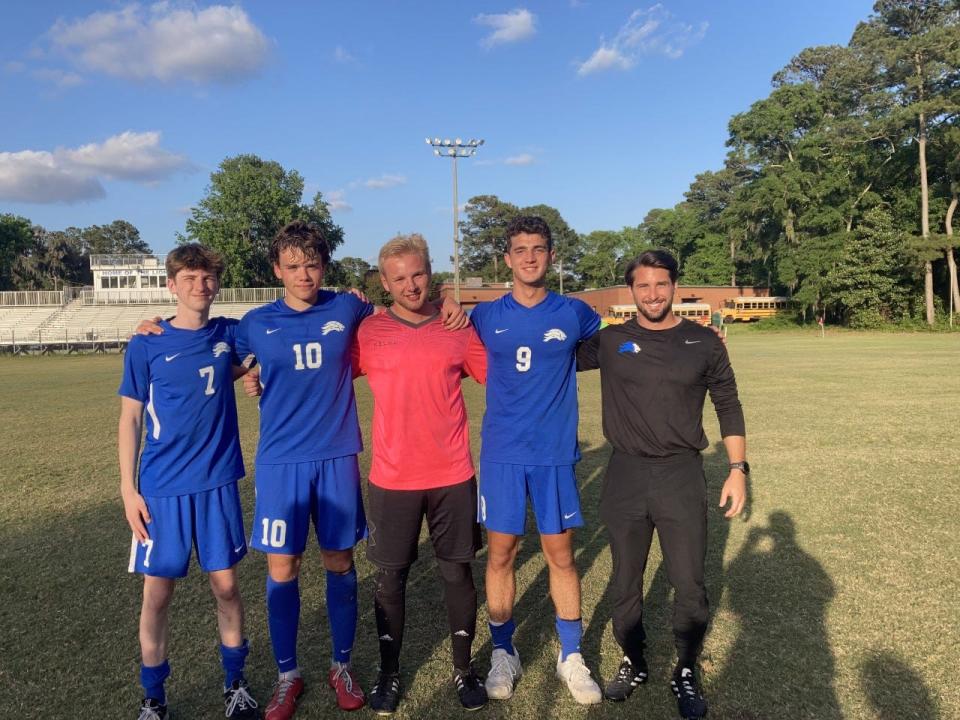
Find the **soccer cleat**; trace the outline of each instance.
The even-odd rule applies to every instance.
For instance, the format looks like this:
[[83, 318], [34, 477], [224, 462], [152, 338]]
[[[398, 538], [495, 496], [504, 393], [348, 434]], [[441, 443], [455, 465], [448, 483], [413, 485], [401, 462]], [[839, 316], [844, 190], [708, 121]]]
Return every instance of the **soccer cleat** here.
[[141, 703], [139, 711], [138, 720], [164, 720], [167, 716], [167, 705], [161, 705], [155, 698], [144, 698]]
[[466, 710], [471, 711], [483, 708], [488, 703], [488, 695], [483, 683], [471, 665], [467, 671], [455, 670], [453, 678], [454, 684], [461, 704]]
[[400, 682], [398, 673], [385, 673], [380, 671], [370, 695], [369, 706], [376, 714], [384, 716], [393, 714], [398, 707], [400, 696]]
[[566, 660], [561, 660], [562, 654], [558, 656], [556, 670], [557, 676], [565, 682], [569, 691], [577, 703], [586, 705], [600, 703], [602, 699], [602, 694], [599, 687], [590, 675], [590, 671], [586, 666], [580, 653], [571, 653]]
[[224, 691], [223, 695], [225, 707], [225, 717], [240, 720], [255, 720], [259, 719], [258, 704], [249, 693], [249, 686], [244, 679], [233, 681], [231, 686]]
[[274, 691], [270, 701], [267, 706], [264, 715], [264, 720], [288, 720], [295, 714], [298, 701], [304, 690], [304, 683], [302, 678], [298, 677], [293, 679], [279, 678], [274, 686]]
[[328, 684], [335, 692], [338, 707], [343, 710], [350, 711], [359, 709], [365, 705], [365, 696], [359, 684], [350, 669], [348, 664], [336, 662], [330, 669], [328, 675]]
[[604, 697], [609, 701], [620, 702], [625, 701], [639, 685], [647, 681], [648, 671], [646, 661], [642, 658], [635, 667], [628, 657], [624, 656], [617, 673], [604, 688]]
[[688, 667], [683, 667], [674, 672], [671, 682], [671, 688], [677, 700], [679, 715], [685, 720], [700, 720], [707, 716], [707, 704], [700, 691], [699, 685], [694, 670]]
[[485, 687], [489, 698], [500, 700], [506, 700], [512, 697], [517, 682], [522, 673], [522, 669], [518, 651], [511, 655], [502, 649], [493, 649], [491, 660], [491, 668], [485, 680]]

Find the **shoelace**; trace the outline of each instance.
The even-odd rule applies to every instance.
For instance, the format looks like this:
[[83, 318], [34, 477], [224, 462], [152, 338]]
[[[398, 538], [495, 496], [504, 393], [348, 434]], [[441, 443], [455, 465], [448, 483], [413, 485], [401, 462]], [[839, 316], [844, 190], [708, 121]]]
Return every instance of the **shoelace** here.
[[582, 661], [578, 662], [573, 662], [571, 667], [570, 674], [571, 679], [575, 679], [581, 681], [588, 681], [592, 683], [592, 678], [589, 669]]
[[147, 706], [142, 706], [141, 711], [138, 717], [138, 720], [160, 720], [161, 716], [153, 707]]
[[346, 664], [340, 663], [336, 663], [337, 669], [333, 679], [335, 685], [338, 679], [342, 679], [345, 689], [347, 693], [353, 695], [353, 679]]
[[275, 696], [277, 705], [282, 705], [285, 701], [286, 696], [293, 684], [293, 680], [283, 679], [278, 679], [275, 685]]
[[236, 688], [231, 687], [229, 691], [231, 695], [230, 699], [226, 706], [225, 716], [230, 717], [235, 710], [239, 709], [243, 710], [248, 709], [254, 709], [258, 707], [257, 703], [250, 695], [246, 687], [241, 685]]
[[512, 665], [509, 660], [509, 656], [503, 655], [498, 657], [492, 664], [489, 675], [506, 674], [512, 679], [514, 678], [516, 674]]

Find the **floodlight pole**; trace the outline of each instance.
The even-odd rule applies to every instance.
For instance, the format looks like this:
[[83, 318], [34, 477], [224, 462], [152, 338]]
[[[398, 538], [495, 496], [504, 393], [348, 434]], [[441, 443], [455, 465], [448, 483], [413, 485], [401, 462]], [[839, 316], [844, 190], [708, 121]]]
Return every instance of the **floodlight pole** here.
[[454, 278], [454, 298], [459, 304], [461, 285], [459, 255], [459, 219], [458, 196], [458, 173], [457, 162], [458, 158], [466, 158], [475, 155], [479, 147], [484, 144], [484, 139], [471, 139], [465, 142], [458, 138], [452, 140], [436, 138], [426, 138], [426, 143], [432, 147], [435, 155], [439, 157], [448, 157], [452, 159], [453, 215]]

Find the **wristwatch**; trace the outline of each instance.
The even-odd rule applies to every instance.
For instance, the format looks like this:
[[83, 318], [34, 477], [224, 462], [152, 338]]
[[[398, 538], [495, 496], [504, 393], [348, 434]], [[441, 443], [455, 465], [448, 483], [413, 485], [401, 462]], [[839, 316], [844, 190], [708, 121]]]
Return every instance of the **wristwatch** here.
[[737, 469], [742, 471], [746, 475], [750, 475], [750, 467], [748, 462], [744, 460], [740, 462], [734, 462], [729, 464], [729, 469], [732, 470]]

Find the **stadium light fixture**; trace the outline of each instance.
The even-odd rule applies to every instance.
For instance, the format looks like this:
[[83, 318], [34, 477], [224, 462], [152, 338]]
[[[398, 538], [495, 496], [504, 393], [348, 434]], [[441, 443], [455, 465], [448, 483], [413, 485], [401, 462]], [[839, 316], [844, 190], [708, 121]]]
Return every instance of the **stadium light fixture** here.
[[459, 304], [460, 300], [460, 290], [459, 235], [458, 178], [457, 162], [458, 158], [467, 158], [475, 156], [479, 147], [484, 143], [484, 139], [470, 139], [465, 144], [462, 138], [457, 138], [452, 142], [448, 138], [442, 140], [438, 137], [434, 137], [432, 141], [427, 137], [427, 143], [432, 146], [434, 155], [440, 157], [446, 157], [452, 159], [453, 200], [453, 232], [454, 255], [454, 298]]

